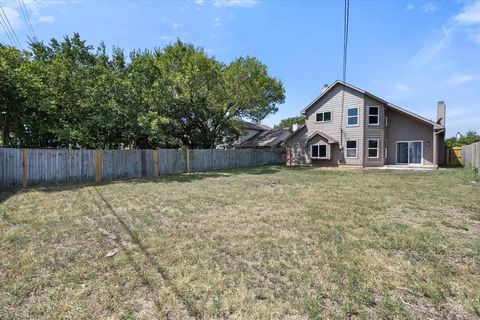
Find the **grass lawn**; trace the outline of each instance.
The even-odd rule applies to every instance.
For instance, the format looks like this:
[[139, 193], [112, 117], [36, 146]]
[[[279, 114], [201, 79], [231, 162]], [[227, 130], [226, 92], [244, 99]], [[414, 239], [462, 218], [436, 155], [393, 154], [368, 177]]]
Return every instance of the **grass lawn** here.
[[[41, 188], [0, 193], [0, 319], [44, 319], [217, 318], [448, 318], [467, 319], [480, 317], [480, 180], [464, 169], [444, 169], [428, 173], [348, 170], [318, 170], [277, 167], [172, 176], [150, 180], [111, 183], [107, 185]], [[105, 257], [111, 251], [117, 251], [112, 257]]]

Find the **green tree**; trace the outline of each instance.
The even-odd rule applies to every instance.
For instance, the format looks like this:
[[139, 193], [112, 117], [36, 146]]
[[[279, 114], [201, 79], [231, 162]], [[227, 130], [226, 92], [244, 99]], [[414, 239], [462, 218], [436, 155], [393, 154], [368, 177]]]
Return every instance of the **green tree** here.
[[480, 142], [480, 136], [476, 131], [470, 130], [468, 131], [467, 131], [465, 135], [461, 135], [459, 139], [457, 140], [456, 136], [446, 139], [445, 142], [446, 146], [451, 147], [453, 147], [467, 145], [477, 142]]
[[305, 122], [305, 118], [302, 114], [302, 116], [292, 117], [284, 119], [282, 119], [278, 125], [274, 125], [274, 129], [289, 128], [291, 128], [293, 124], [303, 125]]

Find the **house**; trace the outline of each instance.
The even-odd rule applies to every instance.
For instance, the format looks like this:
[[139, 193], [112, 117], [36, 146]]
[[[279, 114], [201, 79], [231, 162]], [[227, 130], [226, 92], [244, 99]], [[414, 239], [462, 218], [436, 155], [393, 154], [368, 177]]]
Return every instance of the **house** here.
[[384, 100], [364, 90], [338, 80], [329, 86], [324, 86], [320, 95], [304, 108], [302, 112], [306, 119], [305, 124], [289, 136], [285, 143], [287, 150], [287, 165], [334, 166], [347, 165], [369, 167], [394, 166], [416, 166], [435, 167], [444, 162], [445, 110], [445, 105], [443, 101], [438, 102], [437, 111], [437, 121], [432, 121]]
[[288, 138], [292, 132], [289, 128], [283, 128], [279, 129], [273, 129], [260, 132], [250, 138], [235, 146], [237, 148], [266, 148], [281, 147], [284, 141]]

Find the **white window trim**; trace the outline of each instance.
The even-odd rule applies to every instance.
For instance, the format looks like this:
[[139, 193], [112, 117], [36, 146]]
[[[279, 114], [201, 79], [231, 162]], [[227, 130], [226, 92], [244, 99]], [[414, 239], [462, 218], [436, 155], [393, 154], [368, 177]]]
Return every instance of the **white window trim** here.
[[[423, 140], [411, 140], [407, 141], [396, 141], [395, 150], [395, 163], [399, 165], [418, 166], [422, 166], [424, 163], [424, 155]], [[412, 143], [415, 142], [420, 142], [421, 144], [421, 162], [420, 164], [414, 163], [398, 163], [398, 143]], [[408, 157], [409, 159], [409, 154]]]
[[[347, 110], [347, 121], [346, 126], [348, 127], [352, 127], [359, 126], [360, 124], [360, 111], [358, 107], [348, 107]], [[355, 116], [350, 116], [349, 117], [348, 112], [350, 109], [356, 109], [357, 111], [357, 115]], [[351, 124], [351, 126], [348, 122], [349, 118], [352, 118], [355, 117], [357, 118], [357, 123], [355, 124]]]
[[[371, 159], [374, 159], [379, 158], [379, 149], [380, 151], [379, 143], [379, 139], [368, 139], [367, 142], [367, 157]], [[377, 148], [370, 148], [369, 146], [369, 142], [371, 141], [377, 141]], [[370, 156], [369, 153], [370, 150], [377, 150], [377, 156], [373, 157]]]
[[[318, 143], [316, 144], [312, 144], [310, 150], [310, 155], [311, 159], [317, 159], [328, 160], [329, 158], [329, 146], [328, 144]], [[320, 146], [322, 145], [326, 146], [326, 156], [324, 157], [319, 157], [321, 156], [315, 157], [313, 157], [313, 146]], [[319, 150], [319, 154], [320, 156], [320, 152]]]
[[[319, 112], [315, 113], [315, 122], [317, 123], [332, 122], [333, 116], [333, 112], [331, 111], [321, 111], [323, 112]], [[317, 114], [323, 114], [328, 113], [329, 112], [330, 114], [330, 120], [326, 121], [325, 120], [319, 121], [317, 121]], [[324, 119], [324, 115], [323, 115], [323, 119]]]
[[[368, 116], [367, 121], [368, 119], [368, 125], [379, 125], [380, 123], [380, 107], [378, 106], [368, 106]], [[377, 115], [371, 115], [370, 113], [370, 109], [372, 108], [377, 108]], [[377, 122], [375, 123], [371, 123], [370, 120], [370, 116], [376, 116], [377, 118]]]
[[[347, 140], [345, 144], [345, 158], [353, 159], [357, 159], [358, 157], [358, 149], [359, 145], [358, 144], [358, 140]], [[354, 148], [350, 148], [346, 147], [348, 146], [348, 141], [355, 141], [356, 143], [356, 149], [355, 147], [356, 152], [354, 157], [350, 156], [348, 156], [348, 149], [352, 149]]]

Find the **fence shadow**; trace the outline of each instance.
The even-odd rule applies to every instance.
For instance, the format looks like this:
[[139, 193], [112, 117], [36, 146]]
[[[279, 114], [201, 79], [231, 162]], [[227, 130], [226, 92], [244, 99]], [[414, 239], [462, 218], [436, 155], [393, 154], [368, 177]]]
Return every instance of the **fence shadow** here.
[[[138, 235], [115, 210], [112, 206], [98, 189], [95, 186], [94, 189], [101, 201], [108, 210], [115, 218], [128, 235], [133, 243], [139, 248], [141, 252], [146, 258], [151, 267], [155, 269], [169, 289], [174, 293], [176, 297], [182, 304], [190, 317], [198, 319], [202, 318], [200, 311], [195, 306], [193, 302], [189, 300], [175, 284], [165, 267], [159, 264], [153, 256], [148, 251], [146, 247]], [[156, 309], [161, 311], [162, 307], [156, 296], [156, 288], [151, 283], [149, 279], [142, 270], [141, 266], [134, 260], [129, 249], [122, 243], [120, 235], [115, 234], [115, 243], [120, 247], [121, 247], [138, 276], [148, 288], [152, 295]], [[102, 211], [102, 206], [100, 206], [96, 199], [92, 199], [92, 201], [99, 210]]]
[[0, 190], [0, 204], [1, 204], [7, 200], [9, 198], [13, 196], [19, 192], [21, 190], [18, 188], [14, 188], [16, 189], [6, 190]]

